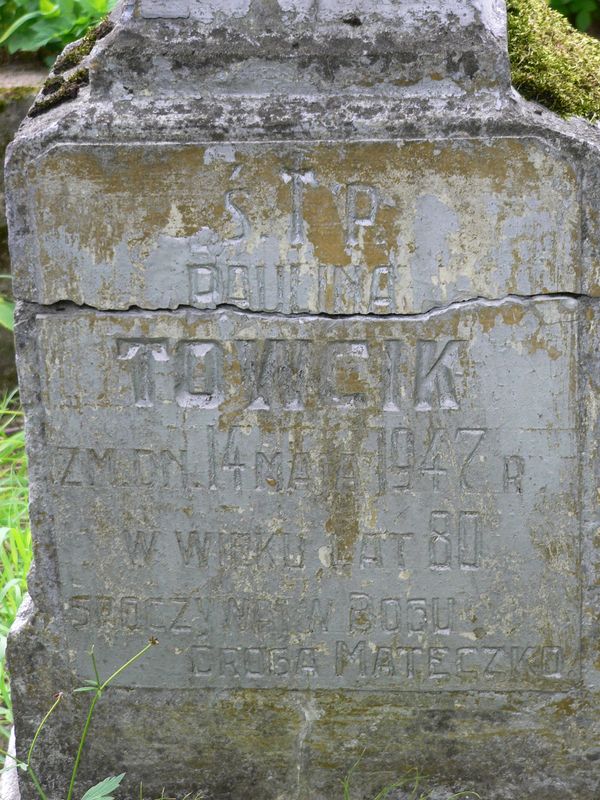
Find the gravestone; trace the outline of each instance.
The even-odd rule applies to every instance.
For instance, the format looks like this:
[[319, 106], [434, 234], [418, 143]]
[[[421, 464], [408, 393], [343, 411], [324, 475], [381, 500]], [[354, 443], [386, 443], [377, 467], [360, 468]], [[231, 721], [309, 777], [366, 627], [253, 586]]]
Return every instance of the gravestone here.
[[[149, 796], [204, 791], [209, 798], [332, 800], [341, 795], [340, 780], [356, 760], [355, 797], [371, 798], [382, 785], [417, 767], [429, 775], [441, 799], [456, 789], [475, 789], [488, 800], [592, 800], [598, 794], [600, 653], [598, 643], [598, 348], [600, 136], [591, 124], [564, 121], [520, 99], [510, 88], [503, 4], [492, 0], [361, 0], [138, 0], [120, 3], [109, 25], [59, 59], [55, 79], [11, 148], [7, 170], [11, 249], [20, 305], [17, 330], [21, 391], [27, 414], [35, 559], [30, 596], [9, 642], [17, 749], [22, 757], [54, 692], [89, 679], [91, 646], [104, 676], [156, 636], [161, 645], [128, 671], [100, 704], [79, 790], [107, 775], [127, 771], [126, 796], [135, 796], [142, 780]], [[84, 701], [68, 698], [40, 742], [39, 769], [53, 799], [63, 795]], [[21, 780], [22, 800], [35, 795]]]

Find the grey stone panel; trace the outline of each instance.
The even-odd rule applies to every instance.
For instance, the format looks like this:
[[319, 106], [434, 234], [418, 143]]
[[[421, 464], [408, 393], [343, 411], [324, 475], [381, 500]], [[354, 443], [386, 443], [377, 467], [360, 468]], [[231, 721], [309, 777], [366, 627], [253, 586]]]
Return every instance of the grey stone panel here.
[[285, 313], [372, 314], [419, 313], [460, 300], [565, 291], [581, 293], [585, 281], [579, 259], [582, 238], [580, 201], [581, 185], [575, 160], [533, 136], [428, 141], [312, 142], [170, 146], [61, 145], [45, 152], [16, 184], [30, 199], [27, 237], [21, 239], [15, 261], [19, 276], [33, 287], [18, 283], [20, 296], [46, 303], [68, 300], [103, 309], [237, 306], [244, 309]]
[[[53, 515], [62, 613], [71, 651], [79, 653], [79, 669], [87, 669], [89, 645], [96, 640], [101, 661], [154, 634], [164, 641], [161, 657], [128, 672], [127, 685], [182, 688], [276, 688], [428, 690], [566, 689], [578, 683], [580, 671], [577, 554], [579, 531], [574, 509], [578, 493], [576, 384], [573, 378], [578, 304], [568, 300], [491, 304], [431, 316], [431, 320], [330, 321], [313, 318], [256, 317], [228, 312], [95, 317], [87, 311], [37, 316], [46, 455], [43, 507]], [[543, 391], [550, 382], [564, 388], [560, 398]], [[496, 647], [498, 664], [486, 669]], [[88, 509], [82, 531], [80, 508]]]
[[[477, 302], [417, 317], [338, 319], [203, 311], [100, 313], [67, 307], [21, 319], [38, 376], [34, 390], [42, 404], [29, 410], [35, 475], [34, 512], [39, 572], [31, 587], [38, 618], [50, 621], [52, 648], [61, 653], [61, 676], [91, 674], [86, 652], [93, 643], [104, 675], [154, 634], [162, 645], [123, 677], [117, 724], [133, 788], [139, 779], [158, 789], [166, 774], [135, 765], [140, 725], [158, 735], [145, 715], [156, 701], [161, 709], [155, 725], [187, 725], [201, 712], [204, 732], [185, 736], [178, 749], [181, 765], [201, 746], [203, 767], [186, 781], [172, 778], [169, 787], [204, 788], [215, 797], [242, 796], [252, 771], [256, 796], [276, 797], [297, 769], [303, 773], [300, 797], [331, 798], [331, 772], [312, 762], [337, 723], [345, 728], [337, 747], [356, 737], [369, 746], [368, 718], [396, 742], [375, 770], [425, 763], [403, 738], [404, 725], [422, 727], [424, 702], [432, 719], [452, 718], [458, 736], [474, 733], [435, 776], [443, 787], [443, 770], [466, 779], [456, 764], [487, 752], [482, 739], [499, 737], [508, 715], [526, 710], [527, 749], [482, 784], [499, 799], [518, 762], [533, 786], [542, 779], [529, 762], [553, 747], [539, 731], [587, 696], [597, 680], [591, 652], [582, 635], [581, 599], [594, 604], [581, 570], [582, 522], [579, 506], [586, 456], [576, 445], [591, 407], [576, 374], [587, 344], [581, 333], [594, 307], [567, 297], [534, 301]], [[209, 730], [243, 755], [248, 771], [229, 784], [201, 743]], [[592, 774], [579, 763], [567, 773], [573, 797], [591, 796]], [[96, 747], [107, 768], [119, 769], [100, 724]], [[21, 676], [32, 645], [13, 643], [14, 673]], [[571, 753], [593, 752], [593, 727], [583, 727]], [[250, 732], [274, 724], [277, 740], [267, 745]], [[24, 710], [17, 677], [17, 699], [23, 733], [36, 715]], [[232, 702], [236, 728], [250, 740], [231, 739]], [[563, 796], [549, 783], [546, 798]]]

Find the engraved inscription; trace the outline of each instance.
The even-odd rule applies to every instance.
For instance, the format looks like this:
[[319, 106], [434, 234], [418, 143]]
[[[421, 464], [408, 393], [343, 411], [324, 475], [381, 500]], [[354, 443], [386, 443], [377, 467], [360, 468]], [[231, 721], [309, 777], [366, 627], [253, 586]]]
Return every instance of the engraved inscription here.
[[[568, 354], [578, 326], [570, 300], [551, 300], [536, 305], [535, 316], [524, 320], [520, 303], [466, 307], [420, 319], [327, 319], [246, 314], [238, 311], [157, 313], [151, 329], [144, 314], [102, 315], [89, 327], [85, 310], [44, 319], [43, 389], [49, 440], [46, 489], [53, 503], [61, 583], [69, 589], [63, 617], [71, 651], [83, 652], [95, 641], [99, 653], [151, 634], [161, 639], [170, 687], [229, 689], [274, 687], [388, 691], [565, 691], [578, 682], [580, 649], [576, 567], [578, 521], [572, 510], [578, 491], [575, 426], [578, 407]], [[356, 195], [355, 236], [365, 236], [373, 197], [362, 185]], [[73, 364], [91, 359], [101, 382], [83, 382]], [[164, 677], [149, 670], [134, 676], [143, 686], [163, 685]], [[560, 399], [543, 390], [549, 380], [569, 389]], [[232, 237], [243, 234], [242, 220], [229, 210]], [[235, 292], [244, 293], [244, 270], [232, 271]], [[244, 194], [229, 198], [245, 215]], [[310, 183], [300, 182], [302, 192], [317, 191]], [[544, 604], [531, 586], [543, 586]]]
[[[155, 402], [155, 362], [171, 362], [165, 373], [172, 385], [172, 396], [180, 406], [219, 407], [226, 398], [227, 373], [241, 372], [249, 410], [273, 410], [277, 408], [298, 411], [304, 410], [309, 391], [321, 402], [348, 409], [363, 405], [374, 396], [383, 410], [398, 411], [407, 403], [406, 379], [400, 369], [406, 360], [402, 342], [390, 340], [377, 344], [359, 340], [325, 342], [266, 338], [261, 340], [239, 340], [229, 343], [211, 341], [117, 340], [117, 359], [126, 364], [131, 378], [133, 405], [150, 408]], [[415, 346], [415, 372], [410, 381], [416, 411], [431, 411], [436, 408], [458, 410], [461, 404], [455, 381], [463, 375], [460, 363], [461, 341], [420, 341]], [[518, 482], [517, 465], [508, 462], [505, 468], [508, 482]]]
[[142, 407], [153, 406], [155, 394], [154, 371], [154, 362], [167, 361], [168, 357], [165, 342], [161, 340], [134, 340], [122, 339], [117, 342], [119, 360], [131, 362], [131, 370], [133, 394], [133, 400], [136, 405]]
[[[75, 302], [101, 309], [156, 308], [189, 306], [206, 309], [224, 306], [286, 314], [417, 314], [475, 297], [505, 297], [517, 287], [528, 287], [526, 294], [579, 291], [580, 236], [578, 173], [563, 150], [559, 155], [534, 137], [486, 137], [482, 140], [459, 138], [431, 141], [212, 142], [190, 145], [162, 144], [56, 145], [42, 155], [31, 194], [39, 244], [36, 269], [45, 277], [35, 301], [51, 303], [71, 295]], [[420, 373], [423, 394], [417, 402], [430, 403], [431, 392], [452, 403], [451, 387], [441, 366], [429, 373], [441, 351], [428, 352], [425, 345]], [[147, 16], [187, 17], [187, 3], [144, 0], [141, 12]], [[110, 209], [102, 207], [102, 197], [112, 197]], [[140, 250], [138, 233], [143, 230], [145, 245]], [[121, 282], [113, 280], [117, 264]], [[134, 209], [126, 198], [137, 197]], [[61, 270], [52, 268], [60, 258]]]
[[[102, 451], [91, 448], [58, 446], [53, 452], [52, 479], [62, 486], [135, 486], [207, 488], [224, 491], [234, 483], [240, 489], [282, 494], [330, 491], [341, 488], [346, 483], [369, 486], [371, 493], [379, 496], [429, 492], [442, 496], [450, 490], [477, 493], [482, 487], [476, 476], [484, 477], [489, 492], [506, 493], [504, 458], [490, 451], [491, 445], [484, 437], [486, 432], [479, 429], [442, 432], [448, 447], [444, 453], [431, 454], [430, 432], [393, 427], [368, 428], [360, 452], [333, 452], [320, 439], [318, 428], [299, 427], [292, 440], [284, 433], [264, 440], [248, 426], [235, 426], [217, 431], [210, 425], [197, 436], [197, 444], [207, 457], [199, 462], [197, 448], [148, 450], [110, 447]], [[477, 447], [478, 462], [475, 468], [469, 449], [462, 448], [464, 434], [480, 437]], [[467, 470], [472, 482], [466, 483]], [[443, 435], [435, 430], [434, 437]]]

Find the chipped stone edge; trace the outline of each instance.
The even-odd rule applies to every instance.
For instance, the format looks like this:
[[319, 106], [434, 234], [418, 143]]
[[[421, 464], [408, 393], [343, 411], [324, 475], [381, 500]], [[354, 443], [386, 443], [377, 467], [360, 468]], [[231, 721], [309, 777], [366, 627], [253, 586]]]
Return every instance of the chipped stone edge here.
[[[16, 765], [5, 769], [0, 775], [0, 800], [21, 800], [18, 782], [18, 771]], [[14, 756], [16, 749], [14, 727], [11, 732], [8, 750], [9, 756]]]

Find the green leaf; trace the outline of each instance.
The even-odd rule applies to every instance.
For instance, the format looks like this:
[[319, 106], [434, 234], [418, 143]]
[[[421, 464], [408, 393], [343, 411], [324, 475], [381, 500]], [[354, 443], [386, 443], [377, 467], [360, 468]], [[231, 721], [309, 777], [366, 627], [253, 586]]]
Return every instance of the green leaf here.
[[40, 11], [45, 15], [60, 15], [60, 8], [58, 4], [51, 2], [51, 0], [40, 0]]
[[[59, 0], [61, 10], [61, 14], [66, 15], [72, 15], [74, 12], [74, 8], [76, 3], [75, 0]], [[79, 2], [79, 0], [76, 1]]]
[[32, 52], [42, 49], [44, 59], [50, 66], [56, 53], [66, 45], [78, 39], [86, 33], [89, 28], [99, 23], [103, 17], [115, 7], [117, 0], [0, 0], [0, 43], [9, 53], [24, 52]]
[[586, 31], [591, 26], [592, 18], [590, 12], [585, 10], [581, 10], [576, 16], [576, 24], [577, 28], [581, 31]]
[[72, 691], [75, 693], [88, 692], [92, 691], [96, 691], [100, 689], [100, 685], [98, 681], [89, 679], [84, 681], [85, 685], [77, 688]]
[[80, 5], [84, 13], [90, 16], [102, 15], [106, 13], [107, 9], [107, 5], [106, 0], [80, 0]]
[[125, 776], [125, 773], [118, 776], [106, 779], [88, 790], [82, 798], [82, 800], [114, 800], [111, 793], [118, 788]]
[[13, 320], [14, 310], [14, 304], [11, 302], [0, 296], [0, 327], [4, 328], [10, 331], [14, 331], [14, 324]]
[[0, 37], [0, 45], [4, 43], [24, 24], [43, 15], [41, 11], [34, 11], [19, 17]]

